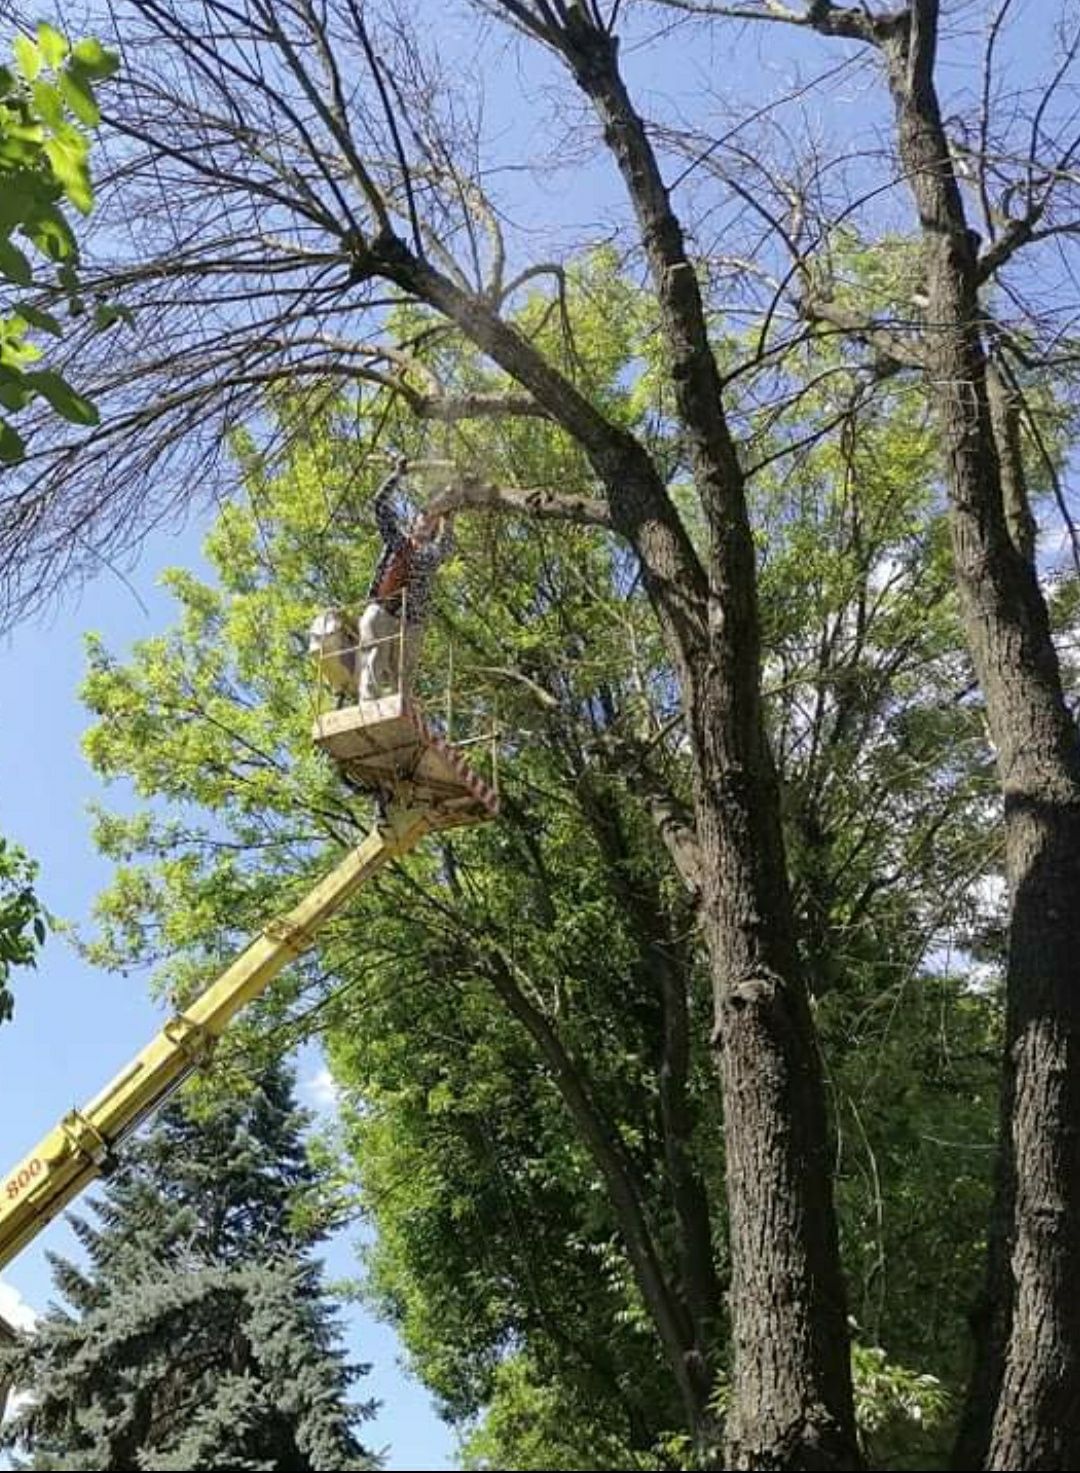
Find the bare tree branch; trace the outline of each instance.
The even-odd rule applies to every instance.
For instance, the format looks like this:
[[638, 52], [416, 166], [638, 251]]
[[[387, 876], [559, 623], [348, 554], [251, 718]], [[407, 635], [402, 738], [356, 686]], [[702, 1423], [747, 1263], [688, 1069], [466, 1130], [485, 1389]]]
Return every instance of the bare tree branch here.
[[467, 509], [536, 517], [541, 519], [562, 520], [611, 529], [612, 525], [611, 513], [607, 504], [599, 500], [544, 488], [502, 487], [475, 480], [463, 479], [439, 493], [430, 503], [428, 509], [434, 516]]

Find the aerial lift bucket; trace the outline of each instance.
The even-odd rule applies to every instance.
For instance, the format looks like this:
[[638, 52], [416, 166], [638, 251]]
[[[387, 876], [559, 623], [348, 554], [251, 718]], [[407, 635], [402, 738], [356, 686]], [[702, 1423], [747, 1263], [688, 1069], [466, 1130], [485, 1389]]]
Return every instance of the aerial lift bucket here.
[[[332, 611], [320, 615], [312, 627], [311, 647], [321, 687], [334, 691], [340, 703], [336, 709], [317, 712], [312, 733], [314, 744], [329, 755], [351, 785], [433, 811], [439, 828], [498, 816], [499, 802], [493, 756], [491, 782], [477, 772], [464, 755], [464, 748], [478, 743], [451, 742], [425, 715], [413, 692], [406, 646], [407, 626], [403, 616], [395, 633], [361, 646], [358, 633], [362, 621], [342, 612]], [[393, 658], [382, 662], [391, 675], [390, 681], [365, 700], [359, 697], [362, 664], [380, 644], [391, 645]], [[346, 643], [351, 633], [356, 643]]]
[[[267, 925], [207, 989], [166, 1023], [140, 1053], [82, 1110], [71, 1110], [6, 1178], [0, 1178], [0, 1267], [7, 1263], [106, 1167], [116, 1148], [192, 1071], [207, 1062], [213, 1045], [239, 1010], [264, 991], [285, 965], [312, 945], [318, 928], [387, 863], [405, 854], [431, 832], [454, 825], [479, 823], [497, 815], [499, 807], [492, 732], [492, 781], [489, 785], [465, 760], [459, 743], [451, 743], [448, 697], [445, 736], [427, 722], [409, 691], [403, 620], [398, 654], [396, 687], [360, 702], [357, 679], [362, 654], [356, 621], [330, 613], [312, 627], [311, 646], [324, 684], [337, 693], [338, 709], [316, 715], [314, 741], [334, 759], [349, 780], [390, 800], [371, 833], [283, 917]], [[14, 1342], [17, 1333], [0, 1317], [0, 1346]], [[12, 1387], [0, 1379], [0, 1419]]]

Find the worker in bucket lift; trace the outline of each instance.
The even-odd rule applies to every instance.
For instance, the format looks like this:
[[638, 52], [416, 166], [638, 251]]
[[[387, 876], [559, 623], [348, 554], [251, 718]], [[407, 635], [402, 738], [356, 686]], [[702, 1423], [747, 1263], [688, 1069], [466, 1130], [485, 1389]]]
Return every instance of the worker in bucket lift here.
[[359, 700], [373, 700], [400, 690], [407, 694], [418, 659], [424, 623], [437, 570], [453, 550], [453, 532], [450, 515], [435, 517], [420, 510], [405, 525], [394, 505], [394, 496], [403, 480], [407, 463], [402, 457], [377, 492], [372, 506], [383, 547], [369, 590], [368, 601], [359, 625]]

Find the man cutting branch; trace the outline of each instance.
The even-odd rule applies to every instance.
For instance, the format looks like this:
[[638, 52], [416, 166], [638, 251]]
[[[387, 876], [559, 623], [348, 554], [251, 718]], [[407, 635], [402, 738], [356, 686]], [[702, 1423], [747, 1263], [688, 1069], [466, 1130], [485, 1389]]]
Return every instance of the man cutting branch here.
[[414, 512], [406, 523], [393, 501], [404, 478], [407, 462], [402, 457], [377, 492], [372, 506], [383, 546], [368, 593], [369, 600], [359, 623], [359, 700], [376, 700], [399, 689], [407, 692], [417, 663], [424, 625], [436, 572], [453, 550], [452, 510], [440, 516], [423, 511]]

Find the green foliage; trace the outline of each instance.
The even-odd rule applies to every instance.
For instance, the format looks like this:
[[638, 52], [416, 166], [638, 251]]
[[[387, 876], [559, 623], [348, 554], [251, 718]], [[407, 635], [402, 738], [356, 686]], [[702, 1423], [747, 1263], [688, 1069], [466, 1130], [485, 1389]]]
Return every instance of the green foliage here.
[[0, 1023], [10, 1020], [13, 1010], [13, 997], [9, 986], [14, 967], [33, 967], [37, 949], [45, 940], [45, 915], [33, 887], [38, 868], [20, 848], [10, 843], [0, 834]]
[[604, 1470], [637, 1463], [627, 1445], [611, 1438], [597, 1424], [593, 1408], [579, 1400], [572, 1385], [541, 1375], [527, 1354], [514, 1354], [499, 1364], [494, 1374], [489, 1406], [482, 1423], [464, 1439], [461, 1456], [463, 1468], [482, 1470], [582, 1470]]
[[275, 1067], [258, 1082], [230, 1099], [196, 1093], [168, 1106], [150, 1134], [125, 1151], [122, 1163], [93, 1209], [94, 1219], [74, 1222], [88, 1262], [54, 1261], [54, 1278], [69, 1308], [53, 1308], [8, 1354], [13, 1381], [30, 1393], [30, 1401], [4, 1431], [4, 1444], [30, 1455], [32, 1467], [59, 1469], [358, 1469], [373, 1466], [356, 1439], [355, 1426], [370, 1409], [349, 1405], [346, 1391], [360, 1370], [344, 1364], [318, 1266], [308, 1255], [317, 1233], [299, 1226], [304, 1200], [320, 1192], [323, 1183], [306, 1161], [301, 1134], [305, 1121], [293, 1105], [290, 1079]]
[[[867, 1468], [918, 1469], [948, 1465], [950, 1397], [937, 1377], [912, 1370], [888, 1358], [879, 1346], [868, 1346], [852, 1341], [851, 1362], [857, 1432]], [[655, 1465], [665, 1469], [716, 1468], [721, 1461], [720, 1430], [730, 1409], [731, 1389], [726, 1375], [718, 1377], [710, 1402], [718, 1430], [714, 1446], [696, 1449], [686, 1434], [667, 1434], [657, 1443]], [[480, 1467], [497, 1467], [506, 1465], [487, 1461], [475, 1464]], [[512, 1438], [507, 1438], [504, 1445], [513, 1447]]]
[[[13, 43], [14, 67], [0, 67], [0, 408], [15, 415], [39, 395], [62, 417], [76, 424], [95, 425], [97, 410], [54, 370], [31, 368], [43, 355], [33, 333], [59, 337], [63, 330], [56, 317], [38, 302], [26, 300], [22, 293], [51, 287], [42, 267], [56, 268], [51, 289], [75, 314], [83, 308], [78, 291], [78, 245], [62, 208], [66, 202], [86, 216], [93, 206], [87, 131], [100, 121], [93, 84], [110, 76], [118, 65], [116, 57], [92, 38], [74, 43], [46, 22], [39, 23], [35, 38], [19, 33]], [[20, 461], [25, 451], [24, 439], [10, 419], [0, 414], [0, 462]]]
[[[441, 709], [440, 673], [456, 653], [455, 726], [466, 731], [497, 716], [509, 731], [503, 824], [426, 849], [326, 928], [317, 955], [258, 1009], [262, 1027], [289, 1038], [316, 1005], [348, 1093], [348, 1172], [378, 1206], [379, 1240], [366, 1265], [364, 1296], [399, 1326], [412, 1363], [456, 1421], [472, 1419], [488, 1401], [508, 1344], [524, 1338], [540, 1375], [573, 1385], [573, 1405], [591, 1408], [592, 1436], [643, 1449], [681, 1413], [654, 1329], [637, 1293], [605, 1183], [535, 1045], [494, 991], [497, 957], [514, 956], [528, 996], [540, 1006], [650, 1196], [668, 1260], [675, 1256], [671, 1201], [656, 1154], [659, 1004], [638, 917], [625, 906], [626, 883], [670, 892], [670, 920], [659, 921], [699, 1009], [708, 1006], [688, 936], [686, 907], [666, 875], [655, 834], [604, 779], [592, 803], [614, 814], [628, 880], [615, 876], [574, 786], [585, 774], [575, 749], [601, 732], [605, 701], [636, 702], [636, 662], [656, 663], [657, 636], [640, 598], [626, 599], [627, 572], [595, 536], [568, 528], [555, 542], [517, 525], [461, 521], [461, 552], [442, 578], [442, 613], [428, 634], [431, 709]], [[98, 839], [119, 864], [117, 881], [100, 905], [105, 928], [93, 955], [117, 966], [136, 955], [159, 960], [158, 985], [182, 996], [208, 978], [247, 933], [309, 884], [330, 844], [354, 841], [366, 815], [309, 746], [313, 693], [303, 661], [304, 632], [317, 608], [359, 601], [376, 551], [366, 502], [383, 470], [330, 422], [309, 425], [306, 444], [283, 475], [268, 483], [252, 447], [239, 447], [253, 505], [228, 508], [207, 543], [219, 586], [171, 573], [180, 621], [167, 636], [145, 642], [125, 667], [95, 645], [85, 696], [99, 718], [86, 747], [99, 772], [129, 777], [143, 797], [175, 801], [172, 812], [101, 818]], [[490, 472], [567, 480], [581, 473], [576, 454], [516, 424], [507, 428]], [[696, 1025], [692, 1110], [714, 1111], [700, 1025]], [[597, 272], [594, 334], [601, 335], [603, 277]], [[454, 884], [456, 922], [439, 903]]]
[[950, 1397], [936, 1377], [915, 1372], [888, 1359], [881, 1347], [853, 1344], [852, 1365], [858, 1427], [868, 1468], [920, 1469], [947, 1461], [948, 1443], [943, 1439]]
[[[458, 555], [444, 573], [424, 661], [428, 710], [444, 710], [443, 673], [453, 666], [455, 732], [501, 725], [504, 814], [499, 824], [441, 839], [364, 891], [257, 1010], [230, 1057], [234, 1066], [320, 1028], [342, 1096], [342, 1187], [356, 1187], [373, 1228], [358, 1292], [400, 1332], [410, 1363], [468, 1439], [475, 1466], [651, 1466], [657, 1452], [677, 1467], [684, 1412], [627, 1251], [626, 1228], [572, 1090], [578, 1088], [617, 1151], [643, 1204], [661, 1271], [681, 1290], [682, 1246], [668, 1147], [682, 1148], [700, 1192], [723, 1281], [723, 1164], [708, 1035], [709, 1004], [691, 899], [673, 871], [650, 814], [653, 790], [685, 803], [690, 789], [674, 685], [651, 614], [619, 545], [577, 527], [462, 516]], [[996, 921], [984, 895], [999, 862], [989, 841], [992, 783], [949, 578], [926, 403], [888, 385], [851, 415], [843, 442], [812, 441], [796, 465], [755, 476], [753, 511], [761, 554], [767, 712], [781, 776], [800, 936], [826, 1053], [837, 1134], [841, 1227], [859, 1331], [885, 1354], [873, 1395], [897, 1394], [873, 1435], [893, 1458], [922, 1443], [913, 1419], [892, 1417], [906, 1395], [931, 1419], [930, 1375], [954, 1394], [966, 1368], [966, 1320], [986, 1216], [999, 1002], [970, 959]], [[120, 664], [95, 642], [85, 696], [97, 719], [85, 746], [99, 773], [129, 780], [147, 807], [135, 816], [99, 815], [98, 843], [117, 865], [92, 954], [109, 965], [156, 961], [158, 987], [185, 997], [365, 828], [365, 809], [309, 746], [315, 696], [303, 665], [307, 624], [319, 608], [359, 602], [376, 552], [368, 501], [384, 467], [370, 453], [380, 432], [412, 454], [449, 456], [495, 482], [589, 488], [578, 452], [538, 419], [423, 431], [380, 401], [345, 402], [318, 417], [282, 396], [271, 408], [286, 427], [303, 414], [305, 435], [285, 466], [271, 466], [249, 438], [234, 447], [249, 497], [225, 509], [206, 544], [215, 580], [170, 573], [177, 622]], [[649, 312], [603, 253], [569, 274], [574, 343], [590, 393], [645, 438], [667, 469], [696, 538], [704, 535], [680, 483], [683, 451], [665, 413]], [[666, 1008], [660, 960], [673, 970], [689, 1016], [685, 1132], [674, 1138], [662, 1102]], [[852, 404], [853, 384], [829, 339], [777, 388], [799, 396], [810, 427]], [[504, 386], [474, 355], [442, 334], [429, 340], [448, 391]], [[519, 321], [559, 353], [560, 320], [540, 293], [522, 303]], [[738, 408], [765, 454], [775, 447], [773, 418], [750, 400]], [[705, 1324], [710, 1362], [722, 1372], [728, 1350], [721, 1312]], [[425, 341], [422, 313], [394, 325]]]
[[898, 984], [878, 1000], [866, 999], [862, 1017], [854, 1017], [835, 996], [822, 1024], [831, 1038], [841, 1028], [850, 1041], [835, 1079], [842, 1162], [837, 1186], [846, 1259], [852, 1287], [852, 1310], [864, 1335], [887, 1346], [890, 1357], [937, 1376], [957, 1397], [964, 1380], [971, 1350], [965, 1307], [973, 1304], [980, 1284], [997, 1116], [996, 1074], [1000, 1048], [1000, 1009], [997, 995], [975, 992], [964, 977], [931, 976]]

